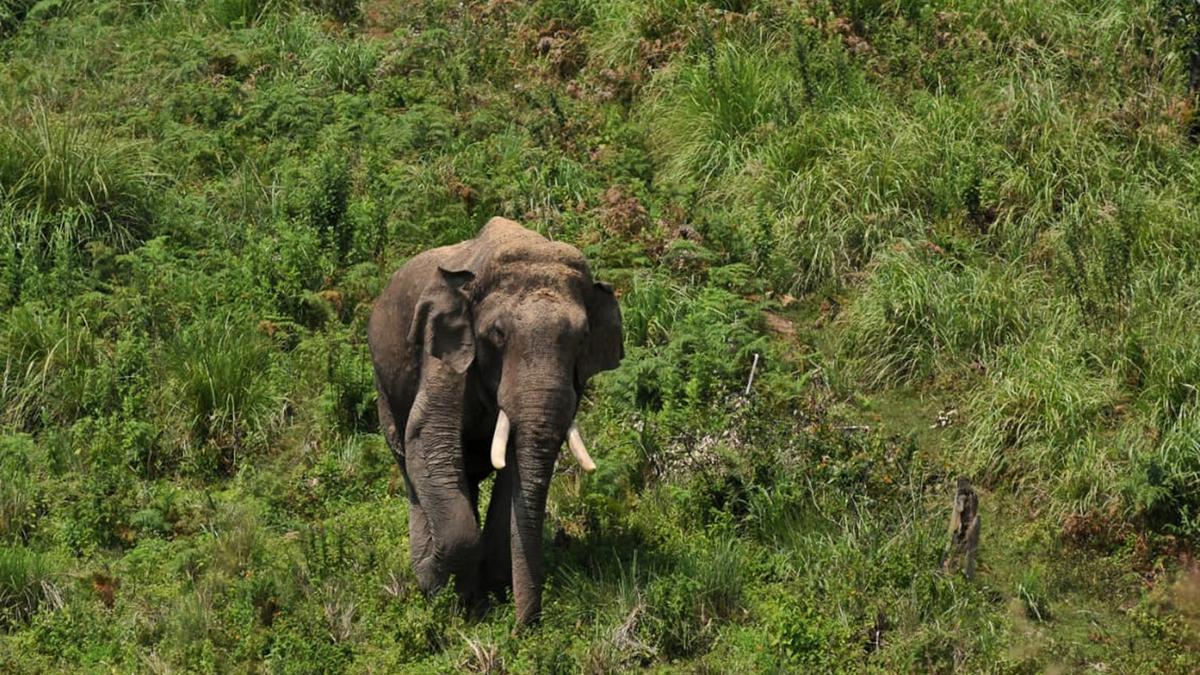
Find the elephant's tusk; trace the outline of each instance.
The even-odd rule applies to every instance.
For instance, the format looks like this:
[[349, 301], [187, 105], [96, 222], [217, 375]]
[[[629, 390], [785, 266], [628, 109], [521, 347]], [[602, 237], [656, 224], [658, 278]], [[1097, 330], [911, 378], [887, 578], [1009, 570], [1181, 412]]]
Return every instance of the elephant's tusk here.
[[568, 431], [568, 444], [571, 451], [585, 472], [590, 473], [596, 470], [596, 465], [588, 453], [577, 425], [578, 424], [573, 421]]
[[510, 433], [511, 423], [506, 413], [500, 409], [498, 416], [491, 448], [491, 462], [495, 469], [499, 470], [505, 468], [506, 464], [506, 458], [507, 446]]

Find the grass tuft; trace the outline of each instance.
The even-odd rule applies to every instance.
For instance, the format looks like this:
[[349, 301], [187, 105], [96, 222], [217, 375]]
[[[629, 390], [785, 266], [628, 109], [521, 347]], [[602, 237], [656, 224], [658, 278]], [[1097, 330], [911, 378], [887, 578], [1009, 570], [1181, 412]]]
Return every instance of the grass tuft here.
[[228, 315], [222, 318], [203, 319], [184, 329], [168, 347], [165, 362], [169, 384], [166, 390], [176, 394], [172, 397], [194, 444], [201, 447], [210, 444], [220, 452], [217, 460], [226, 470], [235, 465], [238, 454], [261, 446], [273, 427], [280, 400], [276, 392], [271, 365], [272, 347], [263, 335], [232, 316]]
[[996, 353], [1008, 343], [1021, 341], [1039, 318], [1038, 292], [1045, 289], [1032, 277], [1012, 267], [996, 265], [982, 268], [965, 261], [952, 259], [944, 252], [925, 245], [904, 242], [879, 255], [868, 271], [870, 277], [851, 306], [839, 318], [839, 352], [853, 374], [870, 387], [916, 383], [938, 374], [960, 371], [966, 366], [990, 362]]
[[0, 545], [0, 627], [8, 628], [27, 621], [43, 608], [54, 609], [62, 606], [62, 596], [54, 581], [54, 573], [48, 560], [41, 555], [20, 547]]
[[90, 241], [100, 241], [121, 250], [130, 249], [149, 235], [154, 219], [155, 186], [158, 176], [145, 146], [122, 139], [111, 133], [90, 128], [81, 120], [52, 114], [45, 107], [36, 107], [0, 126], [0, 189], [6, 200], [23, 209], [41, 214], [34, 222], [41, 224], [38, 240], [43, 247], [54, 241], [66, 240], [78, 246]]

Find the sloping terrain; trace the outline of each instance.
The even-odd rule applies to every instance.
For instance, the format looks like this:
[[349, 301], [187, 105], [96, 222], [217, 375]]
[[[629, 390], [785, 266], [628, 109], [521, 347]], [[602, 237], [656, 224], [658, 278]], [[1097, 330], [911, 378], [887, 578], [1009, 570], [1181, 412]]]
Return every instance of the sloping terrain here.
[[[0, 0], [0, 671], [601, 672], [647, 669], [669, 672], [1194, 672], [1200, 668], [1200, 574], [1192, 557], [1200, 537], [1200, 116], [1200, 18], [1192, 2], [816, 0], [809, 1], [563, 0], [477, 2], [310, 0]], [[409, 567], [403, 482], [378, 431], [364, 321], [388, 274], [419, 250], [468, 238], [492, 215], [508, 216], [580, 248], [621, 296], [627, 355], [620, 369], [598, 377], [580, 420], [601, 468], [590, 476], [561, 461], [552, 489], [545, 539], [549, 578], [542, 625], [515, 632], [511, 603], [472, 620], [447, 595], [422, 598]], [[970, 477], [979, 493], [982, 533], [976, 577], [942, 571], [956, 477]]]

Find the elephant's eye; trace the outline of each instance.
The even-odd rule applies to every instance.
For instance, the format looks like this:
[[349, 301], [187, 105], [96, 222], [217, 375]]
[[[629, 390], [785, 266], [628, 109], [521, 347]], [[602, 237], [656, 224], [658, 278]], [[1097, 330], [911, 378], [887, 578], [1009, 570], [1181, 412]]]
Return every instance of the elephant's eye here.
[[498, 345], [503, 345], [505, 338], [505, 334], [502, 328], [494, 324], [490, 330], [491, 337], [493, 342]]

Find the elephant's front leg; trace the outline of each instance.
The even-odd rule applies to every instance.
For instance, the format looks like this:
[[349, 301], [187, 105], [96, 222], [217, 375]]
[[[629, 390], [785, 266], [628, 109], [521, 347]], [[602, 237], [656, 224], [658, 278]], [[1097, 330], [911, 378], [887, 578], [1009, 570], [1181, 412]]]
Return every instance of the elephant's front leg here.
[[512, 567], [510, 530], [512, 487], [512, 472], [506, 469], [496, 473], [483, 531], [481, 577], [485, 590], [500, 595], [512, 586]]
[[410, 536], [420, 536], [422, 522], [429, 535], [426, 542], [412, 542], [413, 563], [419, 586], [426, 593], [432, 593], [444, 586], [452, 573], [456, 578], [456, 588], [462, 601], [470, 601], [477, 594], [480, 547], [479, 527], [465, 470], [461, 439], [462, 386], [460, 380], [435, 368], [427, 374], [411, 410], [405, 435], [406, 467], [416, 503], [410, 514]]

